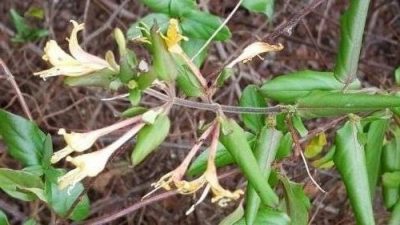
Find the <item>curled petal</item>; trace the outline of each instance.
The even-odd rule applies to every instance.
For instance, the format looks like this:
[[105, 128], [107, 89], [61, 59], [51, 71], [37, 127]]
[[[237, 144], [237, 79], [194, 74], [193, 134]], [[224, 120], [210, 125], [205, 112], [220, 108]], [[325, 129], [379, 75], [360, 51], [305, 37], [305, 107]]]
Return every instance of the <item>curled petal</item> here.
[[231, 201], [241, 198], [239, 197], [245, 193], [240, 189], [233, 192], [230, 191], [225, 189], [219, 184], [217, 176], [215, 172], [215, 170], [210, 170], [205, 172], [205, 176], [209, 185], [211, 186], [211, 190], [213, 193], [213, 197], [211, 201], [214, 203], [214, 202], [218, 202], [219, 206], [223, 207], [227, 206], [227, 203]]
[[84, 24], [79, 24], [75, 21], [71, 20], [71, 22], [73, 25], [73, 29], [70, 36], [69, 43], [69, 50], [73, 57], [82, 63], [86, 63], [90, 64], [94, 67], [97, 67], [98, 70], [103, 68], [108, 67], [108, 63], [104, 60], [98, 57], [93, 55], [86, 52], [80, 47], [77, 36], [78, 32], [84, 29]]

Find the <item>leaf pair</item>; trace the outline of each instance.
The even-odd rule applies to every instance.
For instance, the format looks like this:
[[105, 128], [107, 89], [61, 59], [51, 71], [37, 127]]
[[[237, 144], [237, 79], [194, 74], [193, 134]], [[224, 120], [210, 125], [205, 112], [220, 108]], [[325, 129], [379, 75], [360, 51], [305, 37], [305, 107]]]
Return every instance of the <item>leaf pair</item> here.
[[[65, 216], [74, 202], [80, 195], [84, 187], [80, 184], [75, 186], [68, 195], [67, 190], [62, 191], [57, 188], [57, 178], [65, 173], [50, 166], [50, 158], [53, 151], [51, 139], [49, 135], [45, 135], [34, 123], [21, 117], [0, 109], [0, 133], [7, 147], [7, 152], [15, 159], [25, 166], [25, 170], [13, 170], [2, 168], [0, 170], [0, 188], [12, 197], [27, 201], [39, 199], [47, 203], [55, 212], [61, 216]], [[73, 210], [70, 218], [74, 220], [82, 220], [89, 214], [89, 202], [86, 196]]]

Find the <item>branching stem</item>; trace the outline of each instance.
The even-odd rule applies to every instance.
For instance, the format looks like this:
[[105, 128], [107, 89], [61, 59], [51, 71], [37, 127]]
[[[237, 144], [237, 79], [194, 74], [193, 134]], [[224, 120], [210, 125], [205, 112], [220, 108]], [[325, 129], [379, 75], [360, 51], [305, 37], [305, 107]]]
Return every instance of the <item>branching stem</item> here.
[[207, 111], [211, 111], [215, 112], [222, 111], [226, 113], [243, 114], [266, 114], [277, 113], [286, 111], [287, 107], [280, 105], [269, 107], [260, 108], [256, 107], [244, 107], [236, 106], [222, 105], [215, 103], [211, 103], [197, 102], [185, 99], [174, 97], [170, 97], [155, 90], [149, 89], [144, 92], [147, 94], [163, 101], [172, 101], [174, 105], [182, 106], [188, 108], [199, 109]]

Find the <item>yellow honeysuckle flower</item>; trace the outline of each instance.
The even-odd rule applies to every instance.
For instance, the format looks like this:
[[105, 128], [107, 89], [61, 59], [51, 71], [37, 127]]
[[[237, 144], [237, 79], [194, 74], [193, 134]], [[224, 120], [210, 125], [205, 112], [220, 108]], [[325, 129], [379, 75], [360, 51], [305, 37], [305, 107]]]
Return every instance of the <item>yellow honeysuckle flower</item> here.
[[58, 135], [63, 135], [64, 139], [67, 144], [67, 146], [60, 150], [54, 153], [51, 159], [51, 163], [56, 163], [65, 157], [73, 152], [82, 152], [87, 150], [91, 148], [97, 140], [99, 138], [114, 131], [134, 123], [140, 121], [142, 116], [138, 116], [128, 119], [122, 121], [103, 128], [84, 133], [80, 133], [74, 132], [67, 133], [65, 129], [63, 128], [58, 131]]
[[110, 149], [99, 150], [91, 153], [81, 155], [74, 158], [68, 156], [66, 159], [77, 167], [58, 179], [59, 189], [63, 189], [69, 186], [73, 186], [82, 180], [86, 177], [92, 177], [97, 176], [100, 172], [104, 170], [106, 164], [110, 156], [112, 155], [113, 151], [110, 151]]
[[180, 46], [179, 44], [181, 40], [183, 40], [187, 41], [188, 39], [187, 37], [183, 36], [179, 28], [179, 23], [177, 19], [171, 19], [169, 20], [169, 24], [166, 35], [167, 36], [161, 35], [165, 42], [169, 51], [175, 53], [182, 53], [183, 51]]
[[[206, 185], [210, 187], [213, 194], [212, 203], [217, 202], [219, 206], [224, 207], [226, 206], [228, 202], [239, 199], [244, 193], [243, 191], [239, 189], [232, 192], [224, 188], [220, 185], [217, 177], [215, 165], [213, 164], [208, 166], [203, 175], [192, 181], [188, 181], [180, 179], [180, 176], [173, 171], [165, 175], [157, 182], [151, 185], [156, 189], [153, 190], [159, 190], [157, 189], [162, 188], [168, 191], [175, 188], [178, 193], [186, 195], [193, 194], [199, 190]], [[150, 192], [149, 194], [154, 193]]]
[[93, 131], [85, 133], [77, 133], [75, 132], [67, 133], [65, 129], [61, 128], [58, 132], [59, 135], [63, 135], [64, 139], [67, 144], [67, 146], [60, 150], [54, 153], [51, 159], [51, 163], [56, 163], [65, 157], [73, 152], [82, 152], [87, 150], [92, 147], [98, 138], [102, 136], [101, 132]]
[[76, 168], [70, 171], [63, 176], [58, 179], [58, 184], [60, 189], [63, 189], [69, 186], [73, 186], [82, 180], [86, 177], [92, 177], [97, 176], [100, 172], [104, 170], [105, 166], [112, 154], [137, 133], [140, 129], [144, 127], [145, 123], [139, 123], [127, 132], [114, 142], [108, 146], [100, 150], [93, 152], [81, 155], [73, 158], [68, 155], [67, 160], [76, 166]]
[[280, 51], [284, 48], [282, 44], [274, 45], [269, 44], [264, 42], [253, 42], [253, 43], [247, 46], [237, 58], [227, 65], [227, 68], [231, 68], [238, 63], [243, 61], [245, 63], [249, 61], [254, 57], [259, 55], [263, 53], [270, 52]]
[[43, 60], [47, 61], [54, 66], [49, 69], [34, 73], [34, 74], [44, 78], [61, 75], [70, 76], [80, 76], [84, 75], [107, 68], [111, 70], [115, 70], [107, 61], [94, 55], [90, 54], [86, 52], [80, 47], [77, 36], [78, 32], [84, 29], [84, 24], [79, 24], [75, 21], [71, 20], [73, 27], [69, 40], [69, 50], [71, 55], [67, 54], [54, 40], [49, 40], [46, 44], [44, 51]]
[[[212, 126], [203, 134], [201, 139], [207, 137], [209, 133], [213, 132], [212, 137], [206, 171], [198, 178], [192, 181], [187, 181], [182, 179], [187, 167], [188, 163], [194, 154], [190, 155], [190, 153], [195, 153], [196, 151], [192, 152], [193, 148], [180, 166], [165, 175], [157, 182], [152, 184], [155, 189], [144, 197], [161, 188], [168, 190], [175, 188], [178, 193], [187, 195], [195, 193], [203, 187], [206, 186], [204, 196], [211, 190], [213, 194], [212, 203], [217, 202], [220, 207], [225, 207], [229, 201], [240, 199], [238, 198], [245, 193], [239, 189], [233, 192], [223, 188], [219, 183], [216, 171], [215, 160], [219, 134], [219, 124], [216, 125]], [[200, 203], [198, 202], [192, 206], [188, 212], [189, 213], [194, 210], [194, 207]], [[205, 200], [200, 197], [200, 201]]]

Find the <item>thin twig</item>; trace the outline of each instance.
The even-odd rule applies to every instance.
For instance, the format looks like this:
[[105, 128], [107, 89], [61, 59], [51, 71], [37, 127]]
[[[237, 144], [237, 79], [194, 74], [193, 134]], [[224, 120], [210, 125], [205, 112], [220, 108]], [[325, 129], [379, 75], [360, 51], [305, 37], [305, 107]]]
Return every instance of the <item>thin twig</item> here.
[[29, 120], [33, 121], [33, 119], [31, 113], [21, 92], [17, 84], [13, 75], [5, 64], [3, 60], [1, 58], [0, 60], [0, 64], [6, 76], [10, 82], [14, 89], [18, 97], [20, 103], [22, 107], [24, 112], [29, 119]]
[[299, 138], [298, 138], [296, 130], [295, 130], [291, 120], [291, 118], [288, 114], [288, 116], [286, 119], [287, 125], [290, 133], [291, 133], [294, 144], [295, 151], [295, 155], [297, 158], [299, 154], [300, 155], [302, 159], [306, 169], [306, 171], [309, 177], [312, 182], [321, 192], [325, 193], [327, 192], [323, 189], [321, 187], [315, 180], [311, 174], [305, 157], [302, 150]]
[[224, 21], [214, 32], [209, 38], [206, 42], [198, 51], [191, 59], [191, 61], [193, 61], [210, 43], [213, 39], [218, 33], [229, 21], [238, 9], [241, 4], [243, 1], [244, 0], [239, 0], [235, 7]]
[[322, 193], [326, 193], [326, 192], [317, 182], [313, 177], [310, 172], [307, 162], [306, 158], [305, 157], [303, 152], [301, 151], [300, 150], [300, 155], [302, 159], [306, 169], [306, 171], [309, 177], [312, 182]]

